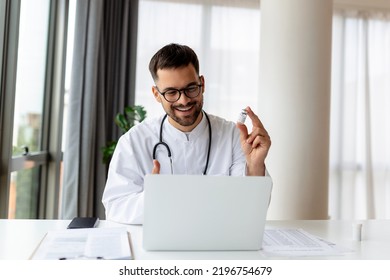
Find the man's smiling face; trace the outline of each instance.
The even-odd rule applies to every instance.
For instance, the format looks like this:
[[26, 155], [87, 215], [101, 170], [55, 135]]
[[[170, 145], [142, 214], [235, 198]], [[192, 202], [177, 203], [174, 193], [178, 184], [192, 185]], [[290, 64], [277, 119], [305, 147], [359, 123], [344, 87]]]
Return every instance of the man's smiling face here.
[[[160, 69], [157, 71], [158, 79], [156, 83], [157, 88], [153, 87], [153, 93], [157, 101], [161, 103], [165, 111], [169, 117], [169, 121], [173, 126], [182, 131], [187, 132], [191, 131], [201, 121], [202, 116], [204, 85], [204, 80], [203, 76], [198, 76], [193, 65], [191, 64], [183, 67], [166, 69]], [[172, 103], [168, 102], [159, 92], [163, 93], [168, 90], [173, 89], [179, 89], [181, 90], [195, 85], [202, 85], [199, 95], [193, 98], [187, 97], [183, 92], [178, 100]]]

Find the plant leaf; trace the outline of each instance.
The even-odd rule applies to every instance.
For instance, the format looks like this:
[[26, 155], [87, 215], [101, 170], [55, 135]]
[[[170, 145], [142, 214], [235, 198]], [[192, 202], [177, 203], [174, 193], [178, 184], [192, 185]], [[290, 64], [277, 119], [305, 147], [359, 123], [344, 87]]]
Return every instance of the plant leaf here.
[[[115, 124], [121, 129], [122, 133], [125, 133], [137, 123], [141, 122], [145, 119], [147, 115], [146, 111], [143, 106], [137, 105], [132, 106], [126, 106], [124, 109], [124, 113], [118, 113], [114, 120]], [[101, 148], [103, 155], [103, 163], [108, 164], [113, 154], [117, 144], [117, 141], [112, 141], [108, 142], [106, 146]]]

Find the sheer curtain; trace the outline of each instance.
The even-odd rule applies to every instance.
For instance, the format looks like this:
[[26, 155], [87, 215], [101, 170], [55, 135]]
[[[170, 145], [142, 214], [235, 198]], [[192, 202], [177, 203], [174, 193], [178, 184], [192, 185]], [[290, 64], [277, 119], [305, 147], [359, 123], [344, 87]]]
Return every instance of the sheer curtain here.
[[209, 113], [221, 116], [227, 119], [235, 121], [241, 109], [250, 104], [256, 112], [256, 107], [258, 95], [260, 22], [260, 4], [258, 0], [246, 0], [242, 1], [228, 0], [211, 0], [189, 1], [184, 0], [140, 0], [139, 9], [136, 90], [136, 104], [145, 106], [149, 117], [164, 114], [160, 104], [155, 101], [151, 91], [153, 84], [148, 68], [149, 61], [155, 52], [163, 46], [173, 42], [187, 45], [193, 48], [199, 57], [201, 74], [205, 76], [205, 104], [204, 109]]
[[330, 160], [330, 202], [329, 209], [331, 219], [383, 219], [390, 218], [390, 82], [390, 13], [376, 12], [352, 12], [338, 11], [334, 13], [332, 79], [331, 129]]

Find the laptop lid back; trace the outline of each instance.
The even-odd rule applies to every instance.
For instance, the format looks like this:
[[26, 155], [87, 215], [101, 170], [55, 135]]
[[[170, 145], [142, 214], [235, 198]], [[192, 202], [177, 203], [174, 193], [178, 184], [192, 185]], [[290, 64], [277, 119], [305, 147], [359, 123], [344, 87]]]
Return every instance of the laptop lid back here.
[[143, 247], [147, 250], [257, 250], [261, 249], [266, 218], [272, 186], [272, 181], [270, 177], [258, 177], [250, 176], [246, 177], [224, 176], [180, 175], [146, 175], [144, 185], [145, 189], [143, 239]]

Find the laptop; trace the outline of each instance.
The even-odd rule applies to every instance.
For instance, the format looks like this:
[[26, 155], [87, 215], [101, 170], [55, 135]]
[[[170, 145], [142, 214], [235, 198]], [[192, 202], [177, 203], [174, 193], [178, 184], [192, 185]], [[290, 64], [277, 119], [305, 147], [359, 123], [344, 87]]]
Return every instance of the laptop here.
[[261, 250], [268, 206], [270, 201], [272, 179], [267, 176], [263, 177], [251, 176], [246, 177], [226, 176], [180, 175], [150, 175], [145, 176], [144, 187], [144, 209], [143, 246], [145, 250], [251, 250]]

